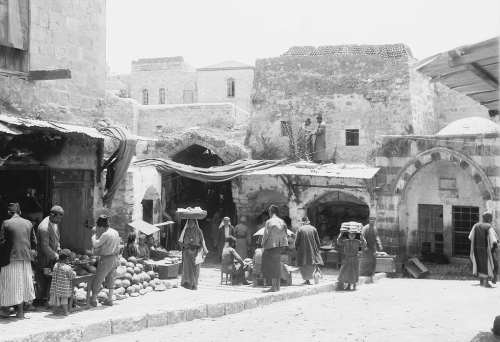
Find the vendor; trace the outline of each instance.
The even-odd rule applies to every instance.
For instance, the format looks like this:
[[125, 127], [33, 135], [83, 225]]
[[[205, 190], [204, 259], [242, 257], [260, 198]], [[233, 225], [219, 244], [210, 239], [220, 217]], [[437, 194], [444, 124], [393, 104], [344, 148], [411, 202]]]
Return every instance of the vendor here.
[[[236, 245], [236, 239], [231, 235], [227, 240], [228, 245], [224, 248], [222, 252], [221, 269], [224, 273], [233, 275], [233, 284], [238, 284], [249, 285], [245, 278], [245, 271], [249, 270], [249, 268], [244, 262], [240, 255], [239, 255], [235, 249]], [[241, 265], [238, 268], [238, 262]]]
[[150, 251], [148, 246], [146, 243], [146, 235], [142, 234], [139, 237], [139, 242], [137, 248], [137, 257], [140, 259], [148, 260], [150, 257]]

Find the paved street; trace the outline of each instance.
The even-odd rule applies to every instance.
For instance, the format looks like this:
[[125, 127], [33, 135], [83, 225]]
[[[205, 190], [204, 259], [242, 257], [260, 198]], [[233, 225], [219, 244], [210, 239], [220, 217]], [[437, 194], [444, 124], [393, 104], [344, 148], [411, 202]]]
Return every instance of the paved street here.
[[287, 341], [384, 341], [388, 342], [413, 341], [439, 342], [452, 341], [469, 341], [480, 332], [490, 331], [495, 316], [500, 314], [500, 287], [489, 289], [480, 286], [473, 281], [396, 279], [383, 279], [374, 284], [362, 286], [355, 292], [332, 292], [285, 301], [235, 314], [214, 319], [209, 318], [122, 335], [117, 335], [95, 340], [100, 342], [147, 341], [202, 341], [207, 342], [231, 339], [238, 342], [271, 341], [276, 342]]

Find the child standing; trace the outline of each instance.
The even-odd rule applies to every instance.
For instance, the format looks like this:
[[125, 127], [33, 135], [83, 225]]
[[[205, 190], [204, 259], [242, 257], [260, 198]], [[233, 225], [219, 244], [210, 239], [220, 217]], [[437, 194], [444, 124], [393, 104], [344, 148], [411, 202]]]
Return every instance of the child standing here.
[[54, 307], [54, 314], [59, 313], [59, 306], [62, 307], [64, 316], [70, 315], [68, 305], [69, 299], [73, 294], [73, 288], [71, 282], [76, 276], [76, 273], [68, 264], [71, 253], [68, 249], [63, 249], [59, 255], [59, 261], [55, 265], [53, 269], [52, 280], [50, 292], [50, 299], [49, 304]]
[[344, 284], [348, 284], [346, 290], [350, 292], [352, 284], [352, 291], [356, 290], [356, 284], [359, 279], [359, 265], [358, 256], [359, 248], [366, 246], [366, 241], [360, 233], [358, 228], [354, 227], [350, 227], [348, 233], [348, 237], [345, 236], [345, 233], [341, 233], [337, 239], [337, 244], [344, 247], [345, 258], [342, 263], [338, 278], [339, 285], [343, 291], [344, 287]]

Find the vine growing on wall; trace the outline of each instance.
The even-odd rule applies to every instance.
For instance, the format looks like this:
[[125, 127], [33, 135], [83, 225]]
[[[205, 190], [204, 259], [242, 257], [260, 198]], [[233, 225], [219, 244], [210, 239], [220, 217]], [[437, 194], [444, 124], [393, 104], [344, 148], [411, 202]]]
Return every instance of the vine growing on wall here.
[[408, 155], [410, 151], [411, 145], [411, 140], [406, 138], [393, 137], [384, 141], [381, 150], [383, 155], [388, 158], [395, 157], [402, 157]]

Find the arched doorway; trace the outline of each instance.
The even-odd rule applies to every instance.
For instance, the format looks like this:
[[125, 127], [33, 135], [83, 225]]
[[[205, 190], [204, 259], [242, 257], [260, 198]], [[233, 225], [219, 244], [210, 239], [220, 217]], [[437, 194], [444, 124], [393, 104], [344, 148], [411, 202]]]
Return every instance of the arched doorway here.
[[333, 237], [338, 235], [342, 223], [353, 221], [365, 224], [367, 223], [370, 212], [369, 206], [361, 199], [351, 194], [337, 190], [328, 193], [317, 200], [307, 208], [307, 213], [312, 225], [316, 227], [321, 239], [325, 236]]
[[[233, 225], [236, 213], [232, 195], [231, 181], [210, 183], [197, 180], [172, 174], [163, 176], [162, 180], [166, 212], [173, 218], [177, 208], [199, 207], [207, 211], [207, 218], [198, 221], [207, 242], [211, 240], [210, 226], [212, 218], [219, 208], [223, 208], [223, 216], [230, 217]], [[178, 163], [203, 168], [225, 165], [225, 162], [215, 152], [208, 148], [197, 144], [194, 144], [179, 151], [172, 156], [172, 160]], [[179, 232], [182, 227], [179, 227], [175, 230]], [[182, 226], [185, 222], [180, 222]]]

